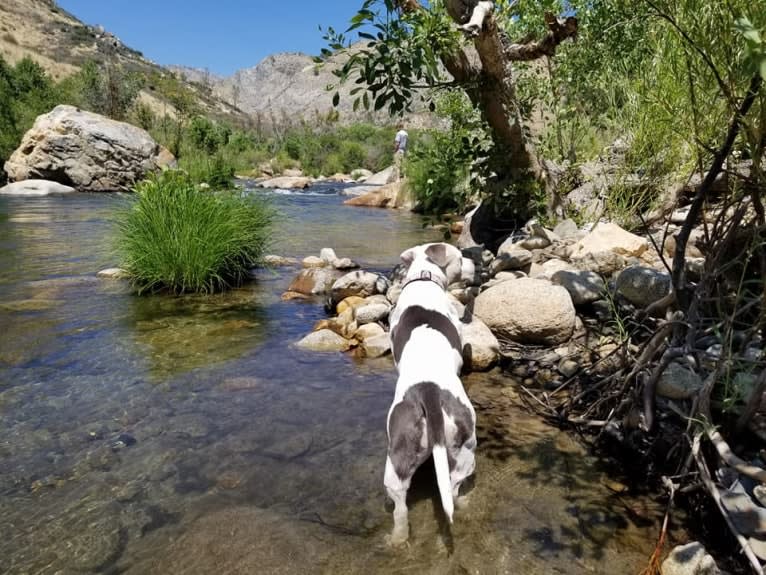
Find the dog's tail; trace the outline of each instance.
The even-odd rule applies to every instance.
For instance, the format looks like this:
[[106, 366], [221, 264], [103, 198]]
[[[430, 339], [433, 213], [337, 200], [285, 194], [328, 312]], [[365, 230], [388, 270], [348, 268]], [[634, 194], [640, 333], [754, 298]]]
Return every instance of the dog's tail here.
[[447, 455], [443, 415], [441, 406], [440, 389], [435, 385], [429, 385], [423, 399], [426, 416], [428, 433], [433, 442], [432, 454], [434, 463], [437, 482], [443, 509], [451, 525], [453, 521], [454, 504], [451, 485], [448, 456]]

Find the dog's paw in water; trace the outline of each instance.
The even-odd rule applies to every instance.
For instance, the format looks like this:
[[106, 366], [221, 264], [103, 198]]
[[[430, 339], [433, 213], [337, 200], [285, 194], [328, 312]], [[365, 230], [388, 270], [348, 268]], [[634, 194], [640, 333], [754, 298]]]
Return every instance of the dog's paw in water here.
[[400, 549], [405, 547], [409, 547], [409, 528], [399, 529], [395, 528], [391, 534], [386, 535], [385, 540], [386, 544], [389, 548]]
[[460, 510], [464, 510], [468, 508], [470, 502], [469, 499], [469, 495], [459, 495], [455, 500], [455, 505], [456, 509]]

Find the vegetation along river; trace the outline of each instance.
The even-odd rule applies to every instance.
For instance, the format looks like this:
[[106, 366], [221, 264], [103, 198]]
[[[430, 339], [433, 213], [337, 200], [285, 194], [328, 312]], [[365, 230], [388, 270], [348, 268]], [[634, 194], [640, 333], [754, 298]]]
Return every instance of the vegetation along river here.
[[[476, 481], [466, 510], [458, 511], [451, 538], [447, 536], [429, 469], [416, 480], [411, 515], [411, 543], [406, 549], [388, 550], [383, 538], [392, 525], [382, 486], [386, 414], [393, 392], [395, 372], [391, 359], [359, 360], [349, 355], [304, 352], [291, 347], [325, 314], [321, 302], [280, 301], [297, 268], [261, 270], [257, 282], [220, 296], [135, 297], [121, 281], [96, 279], [96, 271], [116, 264], [111, 251], [112, 213], [125, 196], [76, 194], [68, 197], [0, 198], [0, 573], [419, 573], [541, 574], [558, 573], [638, 573], [652, 553], [660, 512], [648, 502], [609, 490], [606, 472], [572, 437], [543, 425], [514, 406], [513, 382], [498, 373], [466, 376], [465, 383], [478, 414], [479, 440]], [[409, 212], [343, 207], [341, 197], [327, 189], [321, 194], [271, 194], [283, 215], [271, 252], [303, 258], [327, 246], [371, 269], [389, 270], [405, 247], [440, 237]]]

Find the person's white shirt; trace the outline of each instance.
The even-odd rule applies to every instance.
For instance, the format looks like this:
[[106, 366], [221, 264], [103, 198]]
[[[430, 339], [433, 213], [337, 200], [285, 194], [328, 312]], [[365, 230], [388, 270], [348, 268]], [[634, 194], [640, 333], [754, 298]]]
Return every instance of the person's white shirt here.
[[402, 153], [406, 152], [408, 141], [408, 133], [404, 129], [400, 129], [397, 133], [395, 137], [396, 152], [402, 152]]

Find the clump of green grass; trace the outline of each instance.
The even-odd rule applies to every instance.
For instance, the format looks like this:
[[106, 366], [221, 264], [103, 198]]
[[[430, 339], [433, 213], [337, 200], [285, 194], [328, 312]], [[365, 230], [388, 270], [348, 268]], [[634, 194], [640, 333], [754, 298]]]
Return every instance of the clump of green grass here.
[[140, 293], [166, 291], [176, 294], [191, 293], [211, 293], [241, 283], [249, 269], [254, 266], [262, 255], [269, 240], [274, 211], [262, 201], [235, 191], [215, 192], [200, 190], [186, 173], [178, 171], [166, 171], [137, 184], [135, 200], [118, 215], [117, 249], [123, 267], [128, 271]]

